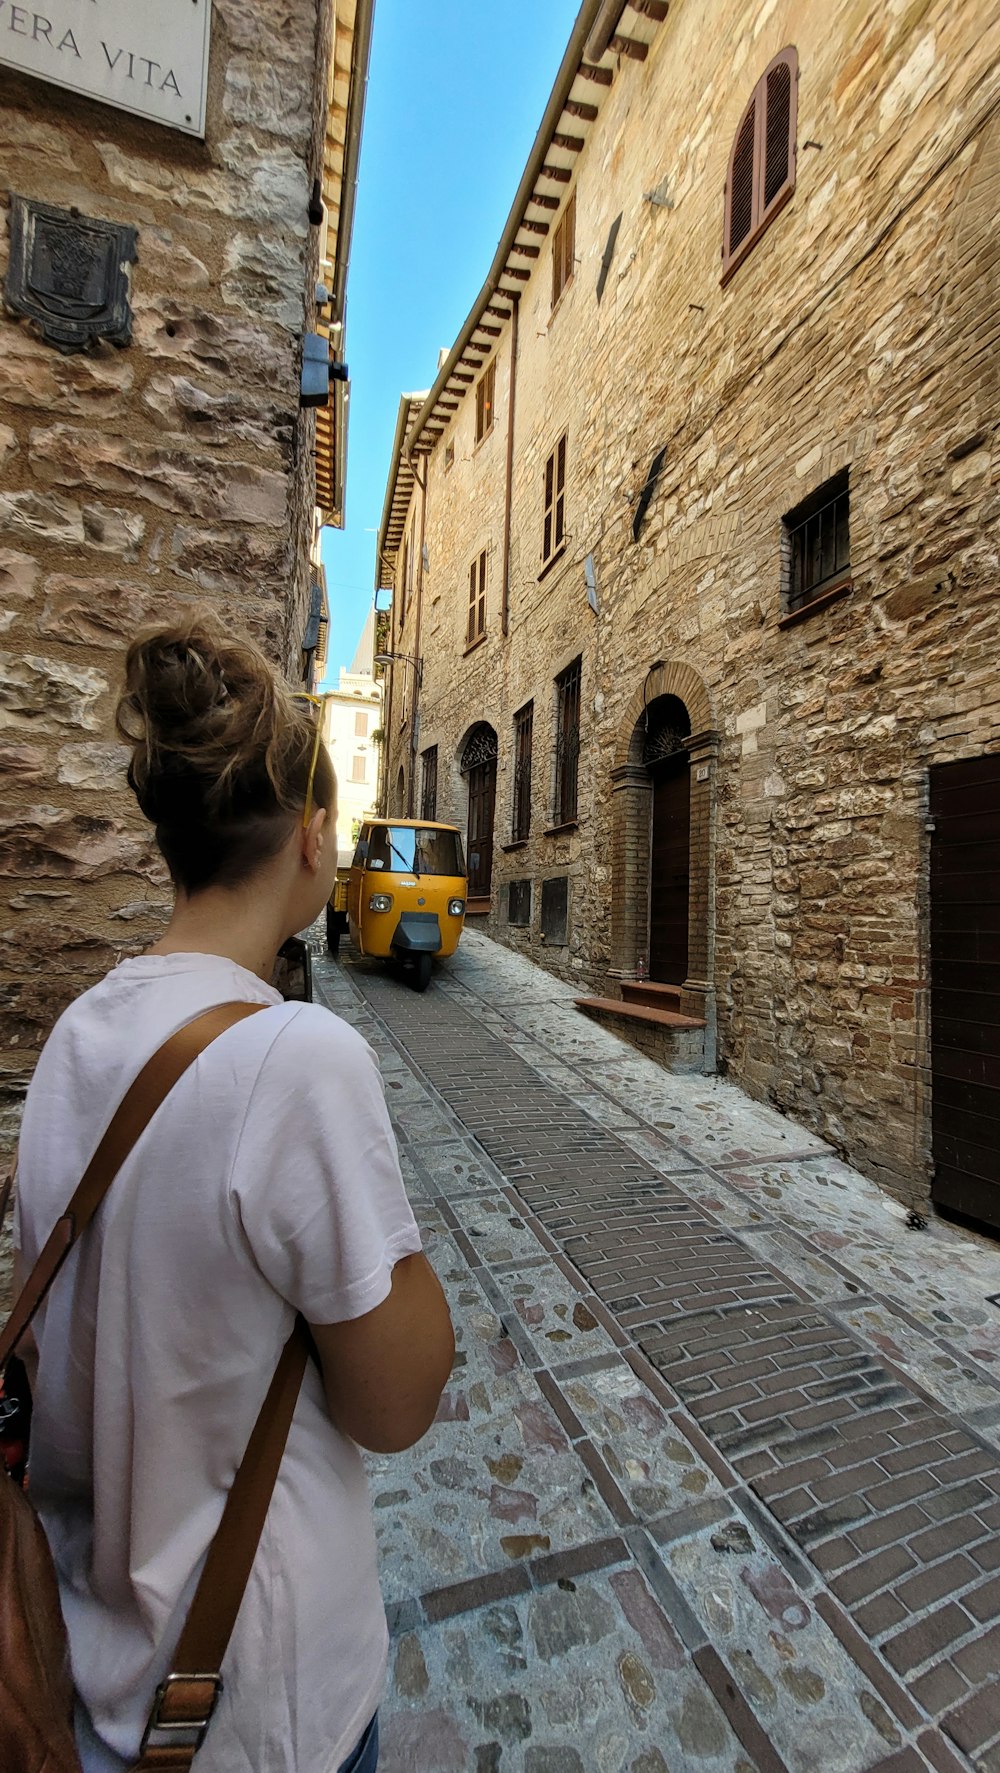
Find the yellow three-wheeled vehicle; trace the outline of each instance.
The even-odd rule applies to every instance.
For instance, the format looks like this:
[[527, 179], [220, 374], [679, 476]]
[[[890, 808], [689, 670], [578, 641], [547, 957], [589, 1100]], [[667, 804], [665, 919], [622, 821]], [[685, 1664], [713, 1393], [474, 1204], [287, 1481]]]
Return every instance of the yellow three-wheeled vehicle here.
[[405, 968], [417, 990], [424, 990], [430, 980], [433, 958], [450, 956], [456, 949], [464, 923], [467, 883], [461, 833], [453, 826], [425, 820], [393, 819], [365, 821], [345, 883], [340, 876], [327, 915], [328, 945], [335, 952], [345, 921], [359, 953], [397, 961]]

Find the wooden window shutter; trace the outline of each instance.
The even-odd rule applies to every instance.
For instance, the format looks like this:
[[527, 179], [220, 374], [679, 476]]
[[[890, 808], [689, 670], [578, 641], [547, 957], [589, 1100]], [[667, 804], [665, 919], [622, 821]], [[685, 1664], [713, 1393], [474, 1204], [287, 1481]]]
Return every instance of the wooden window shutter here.
[[729, 202], [728, 256], [732, 257], [750, 233], [754, 222], [754, 188], [756, 113], [757, 106], [755, 97], [751, 102], [738, 134], [730, 174]]
[[792, 79], [791, 68], [787, 60], [781, 59], [766, 76], [766, 123], [763, 210], [768, 208], [788, 180], [791, 156], [791, 134], [790, 130]]
[[475, 637], [475, 627], [477, 600], [477, 563], [473, 562], [470, 568], [469, 601], [467, 625], [467, 644], [471, 645]]

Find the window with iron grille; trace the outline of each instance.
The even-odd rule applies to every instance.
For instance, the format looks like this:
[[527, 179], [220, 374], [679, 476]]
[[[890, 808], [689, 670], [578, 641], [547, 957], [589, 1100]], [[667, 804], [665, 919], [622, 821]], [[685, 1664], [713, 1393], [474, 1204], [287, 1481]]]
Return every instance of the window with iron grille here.
[[553, 237], [553, 259], [552, 302], [553, 308], [573, 275], [575, 263], [575, 193], [570, 196]]
[[366, 738], [368, 733], [368, 716], [367, 712], [361, 711], [356, 711], [355, 716], [355, 737]]
[[486, 620], [487, 551], [483, 550], [470, 566], [469, 585], [469, 599], [467, 625], [467, 645], [471, 645], [485, 634]]
[[565, 506], [567, 439], [565, 433], [546, 462], [544, 480], [544, 507], [542, 560], [545, 565], [563, 545], [565, 534]]
[[580, 737], [581, 660], [577, 659], [556, 679], [557, 705], [555, 801], [553, 823], [558, 826], [575, 820], [577, 816], [578, 768]]
[[516, 841], [528, 839], [530, 830], [533, 721], [533, 701], [529, 703], [514, 716], [514, 754], [515, 758], [513, 800], [512, 839]]
[[847, 582], [850, 577], [849, 473], [846, 469], [825, 483], [813, 494], [783, 517], [783, 552], [787, 591], [786, 613], [791, 614]]
[[421, 818], [428, 820], [437, 820], [437, 772], [438, 756], [437, 747], [435, 746], [424, 751], [422, 758]]
[[362, 754], [355, 754], [352, 758], [352, 766], [351, 781], [357, 783], [362, 783], [366, 781], [366, 757]]
[[496, 361], [494, 357], [477, 384], [476, 397], [476, 443], [480, 442], [492, 428], [494, 421], [495, 403]]
[[741, 119], [731, 151], [725, 190], [723, 258], [723, 284], [727, 281], [793, 193], [795, 186], [798, 65], [796, 49], [788, 47], [775, 57], [757, 83]]

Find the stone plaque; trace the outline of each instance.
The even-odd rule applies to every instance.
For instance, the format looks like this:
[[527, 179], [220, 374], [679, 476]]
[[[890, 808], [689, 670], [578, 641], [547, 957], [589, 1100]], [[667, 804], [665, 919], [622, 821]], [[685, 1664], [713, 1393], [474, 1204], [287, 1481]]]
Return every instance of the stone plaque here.
[[0, 0], [0, 64], [199, 137], [203, 136], [211, 26], [211, 0], [45, 0], [44, 6]]
[[103, 338], [121, 347], [128, 344], [132, 335], [126, 266], [136, 258], [136, 228], [90, 217], [42, 203], [35, 203], [11, 192], [10, 259], [3, 293], [6, 308], [35, 322], [45, 340], [67, 353], [86, 349], [92, 342]]

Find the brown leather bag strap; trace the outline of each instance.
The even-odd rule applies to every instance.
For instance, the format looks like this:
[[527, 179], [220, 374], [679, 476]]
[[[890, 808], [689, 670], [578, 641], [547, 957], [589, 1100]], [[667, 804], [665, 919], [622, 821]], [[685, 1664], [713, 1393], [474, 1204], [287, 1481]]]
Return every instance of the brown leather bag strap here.
[[94, 1216], [117, 1173], [155, 1113], [180, 1077], [211, 1042], [233, 1025], [266, 1006], [243, 1002], [218, 1006], [198, 1016], [170, 1037], [143, 1067], [123, 1098], [66, 1210], [56, 1224], [16, 1302], [0, 1336], [0, 1371], [26, 1330], [76, 1241]]
[[284, 1450], [311, 1345], [307, 1324], [299, 1318], [286, 1342], [226, 1502], [220, 1524], [213, 1539], [165, 1682], [158, 1689], [146, 1728], [140, 1758], [131, 1773], [187, 1773], [206, 1732], [222, 1688], [221, 1667], [252, 1568]]

